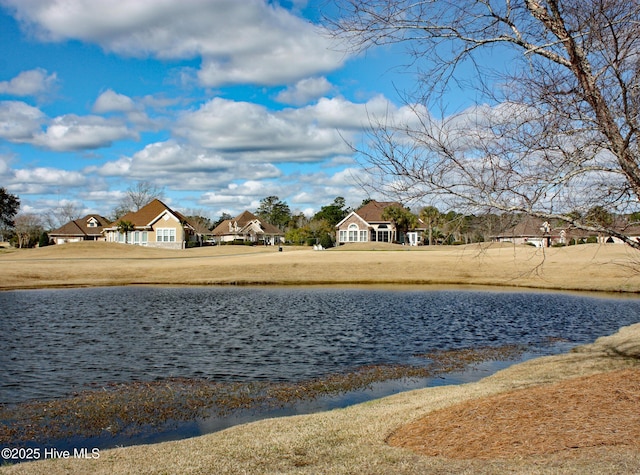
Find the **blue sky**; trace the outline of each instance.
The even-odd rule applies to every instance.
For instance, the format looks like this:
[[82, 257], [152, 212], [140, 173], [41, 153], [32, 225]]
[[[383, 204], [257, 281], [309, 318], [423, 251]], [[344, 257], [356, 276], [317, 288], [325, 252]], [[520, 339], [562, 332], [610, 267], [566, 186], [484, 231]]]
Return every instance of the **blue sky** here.
[[216, 218], [225, 212], [235, 215], [246, 209], [255, 210], [262, 198], [276, 194], [294, 210], [310, 214], [343, 195], [350, 206], [356, 206], [367, 196], [357, 183], [364, 174], [344, 140], [360, 143], [370, 115], [399, 111], [396, 88], [410, 87], [411, 77], [393, 68], [402, 63], [397, 51], [381, 48], [355, 58], [338, 49], [316, 24], [325, 1], [205, 0], [0, 0], [0, 184], [21, 198], [21, 212], [45, 213], [72, 202], [81, 216], [93, 212], [109, 216], [127, 189], [137, 181], [147, 181], [165, 190], [165, 202], [181, 211]]

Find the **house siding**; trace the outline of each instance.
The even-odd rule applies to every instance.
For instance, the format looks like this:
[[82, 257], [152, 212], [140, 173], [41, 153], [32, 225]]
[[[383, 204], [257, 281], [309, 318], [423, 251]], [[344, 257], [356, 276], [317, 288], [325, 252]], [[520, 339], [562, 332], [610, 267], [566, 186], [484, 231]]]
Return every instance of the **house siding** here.
[[[337, 243], [353, 242], [368, 242], [370, 238], [370, 228], [357, 214], [353, 214], [342, 222], [338, 228], [336, 238]], [[355, 236], [350, 234], [349, 226], [353, 224], [357, 225], [357, 233]]]

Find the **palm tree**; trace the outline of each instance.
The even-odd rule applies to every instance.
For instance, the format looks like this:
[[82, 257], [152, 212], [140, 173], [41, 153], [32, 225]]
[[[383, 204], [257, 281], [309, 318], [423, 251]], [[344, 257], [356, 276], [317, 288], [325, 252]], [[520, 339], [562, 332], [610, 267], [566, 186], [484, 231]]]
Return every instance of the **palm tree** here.
[[439, 210], [434, 206], [427, 206], [422, 209], [420, 213], [420, 217], [426, 225], [428, 230], [428, 244], [433, 246], [433, 235], [434, 229], [440, 225], [441, 218], [441, 214]]
[[405, 240], [406, 238], [406, 234], [410, 229], [414, 229], [417, 225], [417, 217], [408, 209], [398, 206], [392, 206], [385, 208], [382, 214], [382, 218], [393, 222], [397, 230], [403, 232]]
[[135, 229], [134, 225], [130, 221], [122, 220], [118, 223], [118, 224], [117, 228], [120, 233], [124, 234], [125, 238], [125, 244], [129, 243], [128, 242], [127, 237], [128, 239], [128, 233], [133, 231]]

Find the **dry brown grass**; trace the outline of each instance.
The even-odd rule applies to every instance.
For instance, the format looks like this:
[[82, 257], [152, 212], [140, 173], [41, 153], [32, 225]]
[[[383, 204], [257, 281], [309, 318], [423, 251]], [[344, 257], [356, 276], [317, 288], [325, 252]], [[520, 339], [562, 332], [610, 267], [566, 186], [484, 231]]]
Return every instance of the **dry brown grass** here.
[[640, 292], [640, 261], [636, 252], [622, 245], [585, 245], [562, 248], [538, 249], [529, 246], [497, 245], [440, 246], [413, 248], [388, 244], [366, 245], [348, 245], [324, 251], [286, 247], [279, 253], [277, 247], [218, 246], [183, 250], [163, 250], [120, 244], [85, 242], [28, 250], [0, 251], [0, 289], [70, 286], [147, 284], [170, 285], [252, 284], [261, 285], [316, 285], [395, 284], [418, 285], [491, 285], [570, 290], [618, 291]]
[[[423, 474], [484, 474], [507, 473], [532, 474], [618, 474], [640, 473], [638, 375], [640, 371], [640, 323], [563, 355], [541, 358], [516, 365], [475, 383], [413, 391], [331, 412], [261, 421], [186, 440], [101, 451], [99, 460], [50, 460], [0, 468], [1, 473], [54, 475], [68, 473], [125, 474], [151, 473], [234, 474], [240, 473]], [[87, 247], [81, 244], [76, 251], [93, 253], [79, 257], [72, 247], [0, 253], [3, 272], [0, 288], [69, 285], [116, 285], [120, 283], [188, 284], [233, 283], [408, 283], [499, 285], [557, 289], [640, 291], [635, 253], [622, 246], [580, 246], [543, 250], [511, 246], [370, 250], [344, 248], [320, 252], [247, 248], [209, 248], [174, 252], [106, 246]], [[456, 428], [455, 436], [443, 434], [437, 441], [444, 447], [456, 443], [459, 449], [425, 456], [387, 443], [392, 434], [432, 447], [429, 430]]]

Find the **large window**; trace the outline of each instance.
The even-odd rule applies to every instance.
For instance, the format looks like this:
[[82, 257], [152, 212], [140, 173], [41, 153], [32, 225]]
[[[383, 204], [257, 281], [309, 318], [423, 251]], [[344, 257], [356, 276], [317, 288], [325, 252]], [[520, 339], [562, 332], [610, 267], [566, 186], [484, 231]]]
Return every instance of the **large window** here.
[[368, 230], [360, 230], [357, 224], [353, 223], [349, 225], [347, 230], [339, 230], [339, 242], [368, 242]]
[[371, 240], [379, 242], [391, 242], [391, 230], [388, 229], [387, 225], [383, 224], [377, 227], [379, 228], [376, 231], [375, 229], [371, 231]]
[[176, 242], [176, 228], [158, 228], [156, 231], [156, 242]]
[[132, 233], [133, 235], [133, 244], [142, 245], [147, 245], [148, 234], [147, 231], [136, 231]]
[[354, 223], [349, 225], [347, 230], [341, 230], [339, 238], [341, 242], [366, 242], [367, 240], [368, 234], [366, 230], [360, 230], [358, 226]]

